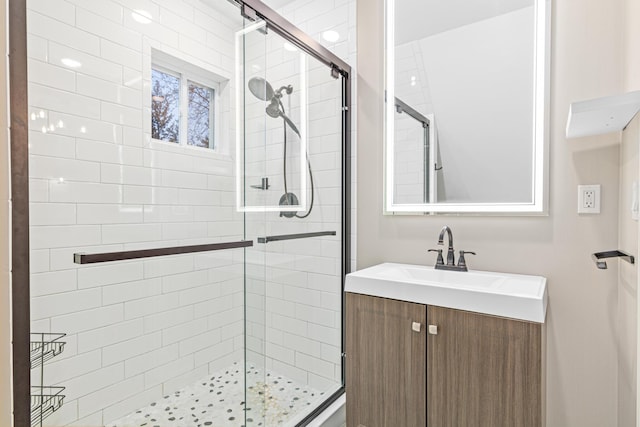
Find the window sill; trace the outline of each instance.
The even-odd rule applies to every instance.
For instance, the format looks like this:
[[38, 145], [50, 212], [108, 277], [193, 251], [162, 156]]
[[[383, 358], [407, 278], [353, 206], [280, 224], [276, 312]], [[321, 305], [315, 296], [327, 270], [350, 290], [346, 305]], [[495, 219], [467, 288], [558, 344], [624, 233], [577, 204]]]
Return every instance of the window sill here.
[[232, 156], [228, 153], [222, 152], [218, 150], [188, 145], [179, 145], [181, 144], [151, 138], [148, 148], [161, 151], [187, 155], [196, 155], [214, 159], [225, 160], [233, 160]]

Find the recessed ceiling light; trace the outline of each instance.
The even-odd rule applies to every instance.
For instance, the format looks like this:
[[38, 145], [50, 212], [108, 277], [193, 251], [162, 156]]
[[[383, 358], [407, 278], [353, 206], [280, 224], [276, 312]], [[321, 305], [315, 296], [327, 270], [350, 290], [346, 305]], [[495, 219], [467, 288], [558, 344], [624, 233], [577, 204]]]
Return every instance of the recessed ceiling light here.
[[62, 64], [68, 67], [73, 68], [78, 68], [82, 66], [82, 65], [79, 61], [69, 58], [65, 58], [61, 59]]
[[151, 13], [145, 10], [137, 9], [133, 11], [131, 15], [134, 20], [139, 23], [144, 24], [150, 24], [152, 21], [152, 17]]
[[338, 32], [333, 30], [328, 30], [324, 32], [323, 32], [322, 36], [326, 41], [331, 42], [335, 42], [339, 40], [340, 36]]
[[284, 42], [283, 47], [284, 45], [284, 49], [288, 51], [293, 52], [297, 51], [297, 48], [292, 44], [288, 42]]

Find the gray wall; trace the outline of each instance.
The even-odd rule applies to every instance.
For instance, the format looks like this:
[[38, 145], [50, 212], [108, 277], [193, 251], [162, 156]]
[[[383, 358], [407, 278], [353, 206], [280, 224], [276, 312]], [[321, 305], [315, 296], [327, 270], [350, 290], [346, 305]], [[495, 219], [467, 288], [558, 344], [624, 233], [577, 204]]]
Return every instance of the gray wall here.
[[[368, 184], [358, 186], [358, 216], [357, 267], [362, 268], [384, 261], [393, 261], [432, 265], [435, 259], [425, 251], [435, 245], [439, 229], [446, 224], [453, 228], [458, 249], [475, 250], [479, 255], [468, 260], [473, 269], [545, 275], [548, 279], [549, 305], [547, 320], [547, 426], [552, 427], [597, 427], [617, 425], [618, 413], [618, 314], [617, 262], [610, 262], [609, 270], [596, 270], [589, 253], [618, 246], [619, 134], [566, 141], [564, 134], [569, 102], [620, 93], [622, 89], [623, 50], [621, 44], [624, 0], [556, 0], [553, 7], [551, 93], [550, 170], [550, 211], [547, 217], [515, 217], [425, 216], [395, 217], [382, 215], [383, 92], [383, 0], [360, 0], [358, 4], [358, 147], [357, 182]], [[602, 211], [601, 215], [579, 216], [576, 212], [576, 185], [596, 183], [602, 184]]]
[[[419, 41], [431, 96], [428, 103], [432, 103], [442, 168], [438, 173], [437, 201], [459, 203], [530, 203], [533, 199], [531, 178], [533, 152], [531, 148], [533, 137], [533, 97], [534, 59], [531, 47], [535, 41], [531, 23], [535, 18], [534, 7], [530, 6], [475, 23], [434, 35]], [[510, 38], [504, 34], [514, 34]]]
[[[5, 100], [0, 105], [0, 172], [0, 212], [0, 426], [11, 426], [11, 399], [10, 330], [9, 257], [9, 220], [8, 215], [9, 183], [7, 123], [7, 104]], [[6, 73], [7, 61], [7, 53], [6, 46], [8, 26], [5, 25], [7, 0], [0, 0], [0, 20], [3, 29], [0, 33], [1, 58], [0, 65], [0, 99], [7, 100], [7, 77]]]

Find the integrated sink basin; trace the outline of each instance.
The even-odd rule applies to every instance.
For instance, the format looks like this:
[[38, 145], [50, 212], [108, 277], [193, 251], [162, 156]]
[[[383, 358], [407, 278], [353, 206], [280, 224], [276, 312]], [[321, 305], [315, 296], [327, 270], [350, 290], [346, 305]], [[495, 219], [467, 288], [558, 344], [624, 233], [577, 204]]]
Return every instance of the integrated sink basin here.
[[351, 273], [346, 276], [345, 291], [349, 292], [476, 312], [540, 323], [544, 323], [547, 304], [546, 277], [470, 270], [466, 272], [439, 270], [426, 266], [391, 263], [384, 263]]

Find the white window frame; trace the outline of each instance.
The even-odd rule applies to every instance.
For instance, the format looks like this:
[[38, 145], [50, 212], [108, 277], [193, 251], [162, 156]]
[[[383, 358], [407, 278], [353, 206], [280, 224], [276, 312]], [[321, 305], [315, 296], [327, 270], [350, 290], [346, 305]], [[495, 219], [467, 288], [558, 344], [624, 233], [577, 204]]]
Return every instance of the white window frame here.
[[[220, 152], [220, 146], [219, 141], [220, 137], [219, 126], [220, 122], [219, 107], [220, 83], [212, 74], [194, 65], [168, 55], [154, 52], [151, 66], [151, 70], [156, 70], [179, 78], [180, 83], [179, 106], [179, 133], [177, 142], [168, 141], [152, 138], [153, 141], [183, 147], [195, 149], [206, 150], [210, 152]], [[191, 83], [211, 89], [213, 92], [210, 111], [210, 147], [201, 147], [196, 145], [188, 144], [188, 114], [189, 110], [188, 89], [189, 83]]]

